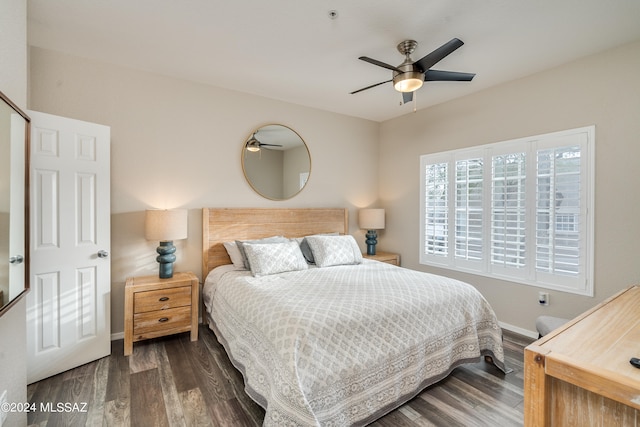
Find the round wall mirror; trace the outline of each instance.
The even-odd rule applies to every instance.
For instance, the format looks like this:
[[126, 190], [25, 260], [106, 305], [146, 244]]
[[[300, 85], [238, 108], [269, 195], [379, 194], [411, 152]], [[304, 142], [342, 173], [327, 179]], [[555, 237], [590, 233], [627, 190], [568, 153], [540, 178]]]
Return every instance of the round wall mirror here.
[[249, 184], [257, 193], [266, 198], [274, 200], [286, 200], [296, 195], [305, 187], [311, 171], [311, 161], [309, 151], [305, 143], [299, 135], [289, 127], [277, 124], [273, 124], [260, 127], [252, 132], [244, 141], [242, 151], [242, 165], [244, 174]]

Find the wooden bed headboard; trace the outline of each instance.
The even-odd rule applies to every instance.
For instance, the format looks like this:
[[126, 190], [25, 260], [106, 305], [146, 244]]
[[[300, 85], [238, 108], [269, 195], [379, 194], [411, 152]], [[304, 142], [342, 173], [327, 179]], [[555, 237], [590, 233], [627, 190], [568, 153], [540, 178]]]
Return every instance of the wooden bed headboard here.
[[237, 240], [256, 239], [277, 235], [281, 235], [288, 238], [301, 237], [312, 234], [338, 232], [342, 234], [348, 234], [348, 209], [340, 208], [203, 208], [203, 240], [202, 281], [214, 267], [232, 263], [223, 245], [224, 242]]

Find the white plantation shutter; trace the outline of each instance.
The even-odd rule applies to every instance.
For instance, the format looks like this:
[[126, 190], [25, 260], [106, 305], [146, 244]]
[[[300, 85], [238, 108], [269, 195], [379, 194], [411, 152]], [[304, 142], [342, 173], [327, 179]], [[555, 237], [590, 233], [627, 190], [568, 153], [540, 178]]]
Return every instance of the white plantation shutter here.
[[421, 186], [421, 234], [423, 238], [419, 262], [513, 281], [520, 283], [586, 295], [593, 295], [593, 172], [594, 168], [593, 143], [595, 130], [594, 126], [437, 154], [421, 156], [422, 181]]
[[527, 205], [525, 189], [526, 181], [526, 152], [496, 155], [492, 159], [491, 179], [492, 183], [491, 202], [491, 264], [496, 268], [522, 268], [526, 266], [526, 211]]
[[456, 260], [479, 261], [483, 260], [483, 178], [484, 174], [482, 158], [471, 158], [456, 161], [455, 184], [455, 256]]
[[537, 172], [537, 192], [538, 196], [536, 222], [536, 270], [571, 275], [578, 275], [580, 268], [580, 208], [581, 204], [580, 189], [580, 146], [573, 146], [538, 151]]
[[448, 238], [448, 223], [449, 217], [448, 212], [449, 206], [448, 187], [448, 163], [425, 164], [423, 168], [425, 176], [425, 190], [423, 193], [425, 197], [424, 206], [424, 254], [429, 254], [441, 257], [446, 257], [449, 251]]

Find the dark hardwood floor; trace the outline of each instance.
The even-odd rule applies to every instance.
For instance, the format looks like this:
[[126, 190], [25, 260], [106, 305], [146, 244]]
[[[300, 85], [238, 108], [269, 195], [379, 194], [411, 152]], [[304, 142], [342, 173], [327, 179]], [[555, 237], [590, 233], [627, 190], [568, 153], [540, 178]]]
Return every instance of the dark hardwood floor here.
[[[123, 357], [123, 340], [112, 342], [112, 355], [28, 386], [28, 399], [35, 411], [28, 414], [28, 425], [44, 426], [260, 426], [265, 412], [244, 393], [242, 376], [233, 366], [213, 333], [201, 324], [198, 342], [190, 342], [188, 333], [136, 343], [132, 356]], [[523, 348], [533, 340], [505, 331], [504, 345], [507, 366], [514, 371], [505, 375], [492, 365], [484, 362], [456, 368], [452, 374], [437, 384], [429, 387], [414, 399], [375, 422], [371, 426], [415, 427], [420, 426], [521, 426], [523, 422]]]

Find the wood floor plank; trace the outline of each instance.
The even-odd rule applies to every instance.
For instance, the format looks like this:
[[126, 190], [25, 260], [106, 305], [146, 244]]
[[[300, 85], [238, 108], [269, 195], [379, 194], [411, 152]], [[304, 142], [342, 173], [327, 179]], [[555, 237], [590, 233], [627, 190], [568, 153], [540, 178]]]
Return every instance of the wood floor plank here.
[[211, 410], [212, 416], [212, 420], [215, 426], [224, 427], [257, 427], [262, 425], [262, 420], [257, 425], [243, 410], [237, 399], [234, 398], [226, 401], [222, 401], [215, 405]]
[[157, 368], [158, 364], [156, 357], [154, 341], [142, 341], [134, 345], [133, 351], [129, 358], [129, 366], [131, 373], [135, 373]]
[[464, 423], [459, 418], [457, 413], [452, 413], [451, 409], [442, 404], [436, 399], [432, 397], [427, 393], [422, 393], [422, 394], [408, 403], [416, 412], [420, 413], [422, 417], [437, 426], [462, 427], [472, 427], [473, 424]]
[[89, 402], [89, 405], [86, 424], [90, 426], [101, 426], [104, 418], [104, 409], [109, 370], [109, 357], [104, 357], [97, 361], [97, 365], [93, 377], [93, 393]]
[[474, 366], [471, 366], [467, 369], [460, 369], [455, 372], [456, 377], [475, 387], [477, 389], [481, 389], [487, 397], [505, 402], [509, 406], [513, 407], [523, 400], [523, 389], [514, 387], [513, 385], [503, 379], [487, 373], [487, 372]]
[[[62, 374], [64, 379], [66, 377], [71, 379], [64, 380], [58, 393], [52, 400], [51, 413], [48, 419], [47, 427], [66, 427], [86, 424], [89, 404], [93, 396], [93, 375], [87, 375], [83, 376]], [[79, 372], [92, 372], [81, 367]]]
[[414, 421], [417, 417], [412, 420], [408, 417], [401, 411], [393, 411], [393, 412], [369, 425], [372, 427], [415, 427]]
[[461, 390], [455, 388], [452, 384], [456, 379], [449, 376], [445, 387], [433, 387], [427, 394], [448, 407], [456, 409], [460, 413], [459, 417], [463, 419], [465, 423], [476, 422], [485, 425], [495, 425], [495, 420], [492, 420], [490, 415], [484, 413], [478, 409], [477, 404], [473, 397], [474, 393], [461, 392]]
[[[66, 425], [140, 426], [257, 426], [261, 426], [266, 412], [245, 393], [242, 375], [233, 366], [223, 347], [210, 329], [202, 325], [199, 332], [199, 341], [191, 342], [187, 333], [140, 342], [134, 345], [134, 355], [124, 357], [122, 340], [112, 341], [112, 354], [90, 366], [83, 366], [31, 385], [27, 389], [30, 402], [48, 402], [69, 399], [87, 400], [90, 408], [84, 419], [79, 414], [29, 413], [28, 424], [41, 426]], [[425, 389], [415, 398], [370, 425], [377, 427], [436, 427], [497, 425], [504, 426], [521, 426], [523, 417], [523, 348], [534, 340], [505, 333], [505, 362], [514, 371], [506, 376], [493, 365], [483, 362], [458, 367], [444, 380]]]
[[[112, 341], [112, 348], [110, 358], [107, 388], [105, 394], [105, 401], [112, 401], [117, 399], [129, 401], [130, 395], [130, 377], [129, 358], [124, 356], [124, 349], [123, 340]], [[116, 403], [114, 407], [122, 407], [121, 404]]]
[[518, 404], [522, 399], [522, 394], [512, 392], [505, 386], [508, 384], [505, 380], [501, 383], [493, 381], [491, 375], [484, 375], [485, 373], [481, 370], [472, 371], [469, 369], [462, 369], [455, 372], [456, 377], [478, 389], [481, 389], [489, 398], [496, 399], [506, 402], [512, 407]]
[[158, 372], [157, 368], [131, 374], [131, 393], [130, 416], [132, 425], [139, 426], [147, 426], [162, 427], [169, 426]]
[[213, 427], [217, 426], [213, 422], [209, 413], [207, 410], [207, 405], [200, 390], [196, 388], [182, 392], [178, 395], [180, 400], [184, 415], [184, 425], [191, 426]]
[[105, 402], [104, 408], [103, 426], [107, 426], [122, 427], [131, 425], [130, 414], [130, 403], [129, 399], [115, 399]]
[[226, 380], [222, 371], [214, 359], [211, 353], [204, 342], [200, 341], [193, 342], [189, 341], [184, 341], [189, 338], [186, 336], [183, 341], [190, 364], [193, 366], [194, 371], [198, 372], [196, 379], [198, 386], [204, 395], [208, 405], [213, 405], [220, 401], [227, 400], [235, 396], [233, 387], [230, 382]]
[[159, 343], [155, 347], [156, 355], [156, 359], [158, 363], [158, 374], [167, 414], [168, 422], [171, 427], [180, 427], [186, 425], [196, 425], [194, 424], [185, 424], [185, 415], [183, 406], [178, 392], [176, 387], [172, 369], [167, 355], [164, 343]]
[[172, 340], [166, 340], [164, 343], [166, 353], [171, 366], [176, 387], [178, 393], [193, 389], [198, 387], [195, 374], [194, 375], [193, 367], [189, 362], [189, 358], [182, 341], [179, 336], [175, 335]]
[[98, 361], [93, 361], [88, 363], [87, 363], [70, 370], [66, 371], [62, 373], [63, 381], [66, 381], [73, 378], [79, 377], [83, 377], [88, 375], [92, 375], [95, 371]]
[[481, 417], [488, 420], [488, 425], [521, 425], [523, 421], [523, 413], [513, 407], [497, 399], [492, 399], [486, 396], [482, 390], [477, 389], [456, 377], [452, 377], [446, 389], [450, 391], [454, 396], [459, 396], [460, 399], [468, 402], [472, 412], [483, 414]]
[[33, 394], [29, 402], [36, 405], [37, 411], [29, 412], [27, 415], [27, 420], [28, 424], [39, 424], [47, 421], [50, 414], [51, 413], [41, 410], [42, 405], [54, 404], [54, 397], [58, 394], [63, 382], [62, 378], [62, 374], [54, 376], [50, 377], [28, 386], [29, 387], [36, 387], [36, 391]]

